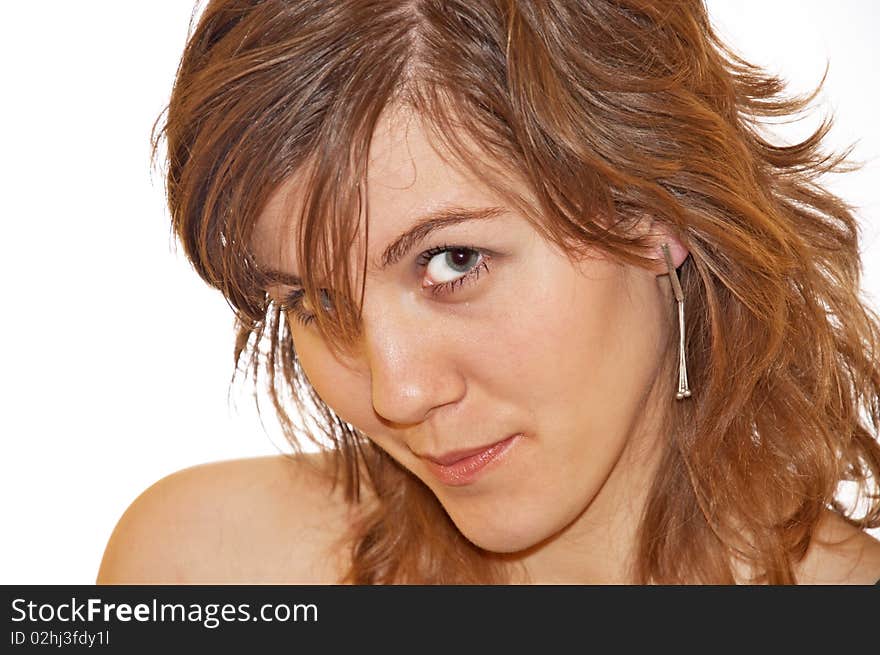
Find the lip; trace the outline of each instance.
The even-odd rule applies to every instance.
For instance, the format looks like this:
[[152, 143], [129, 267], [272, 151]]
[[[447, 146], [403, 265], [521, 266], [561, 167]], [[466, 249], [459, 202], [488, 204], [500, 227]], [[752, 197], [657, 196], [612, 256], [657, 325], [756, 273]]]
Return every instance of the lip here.
[[423, 458], [428, 468], [439, 481], [449, 486], [463, 486], [473, 482], [492, 464], [498, 463], [514, 444], [522, 434], [518, 433], [494, 443], [470, 449], [454, 451], [438, 456], [424, 456]]

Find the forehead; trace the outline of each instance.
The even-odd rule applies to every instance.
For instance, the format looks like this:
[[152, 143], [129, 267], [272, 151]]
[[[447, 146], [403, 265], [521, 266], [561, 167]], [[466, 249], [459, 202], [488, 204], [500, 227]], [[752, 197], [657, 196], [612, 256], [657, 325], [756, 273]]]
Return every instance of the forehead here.
[[[504, 203], [462, 166], [457, 166], [449, 152], [431, 136], [431, 130], [424, 126], [420, 117], [410, 109], [398, 107], [385, 112], [378, 122], [370, 146], [366, 180], [366, 194], [369, 217], [369, 248], [377, 251], [411, 225], [416, 218], [447, 205], [465, 206]], [[253, 252], [260, 266], [300, 275], [301, 269], [289, 237], [297, 233], [297, 221], [306, 192], [301, 180], [302, 174], [294, 174], [279, 186], [271, 195], [255, 226], [252, 244]]]

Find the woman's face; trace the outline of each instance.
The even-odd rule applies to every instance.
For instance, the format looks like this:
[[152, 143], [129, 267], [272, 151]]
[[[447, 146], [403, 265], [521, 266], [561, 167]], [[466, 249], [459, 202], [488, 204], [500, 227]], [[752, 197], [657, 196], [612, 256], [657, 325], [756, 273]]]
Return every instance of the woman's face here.
[[[650, 417], [657, 413], [650, 400], [663, 355], [671, 299], [657, 275], [667, 269], [660, 263], [654, 271], [616, 264], [599, 255], [575, 265], [476, 179], [441, 159], [415, 115], [401, 111], [385, 116], [372, 141], [367, 187], [370, 222], [362, 337], [358, 354], [337, 360], [313, 324], [304, 326], [289, 312], [288, 319], [302, 368], [319, 396], [341, 417], [363, 432], [432, 490], [462, 533], [476, 545], [495, 552], [517, 552], [574, 527], [579, 517], [610, 510], [615, 503], [600, 500], [613, 487], [636, 480], [630, 473], [653, 450]], [[299, 276], [303, 267], [282, 235], [296, 230], [290, 223], [300, 190], [294, 179], [275, 192], [257, 226], [254, 246], [260, 264]], [[448, 216], [462, 209], [485, 216], [438, 226], [385, 268], [380, 263], [385, 249], [429, 213], [446, 211]], [[428, 460], [505, 441], [501, 446], [456, 464], [441, 466]], [[270, 291], [279, 301], [294, 288], [279, 287]], [[685, 255], [673, 241], [669, 240], [677, 264]], [[629, 451], [643, 453], [631, 458], [621, 456]], [[354, 271], [361, 259], [351, 257]]]

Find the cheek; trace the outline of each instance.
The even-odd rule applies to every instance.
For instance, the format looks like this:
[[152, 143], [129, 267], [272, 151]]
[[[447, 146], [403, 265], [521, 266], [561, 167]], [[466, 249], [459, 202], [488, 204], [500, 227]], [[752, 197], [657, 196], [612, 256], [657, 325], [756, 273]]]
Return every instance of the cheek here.
[[522, 298], [533, 298], [528, 307], [506, 317], [502, 329], [481, 331], [483, 373], [471, 372], [496, 397], [515, 406], [524, 423], [534, 430], [534, 438], [498, 479], [497, 493], [474, 497], [465, 503], [436, 491], [459, 529], [471, 540], [490, 551], [508, 552], [528, 547], [567, 526], [594, 500], [615, 466], [644, 413], [644, 400], [663, 357], [660, 345], [662, 310], [650, 280], [645, 279], [639, 288], [625, 293], [620, 279], [584, 280], [557, 274], [552, 285], [519, 287]]
[[308, 381], [323, 401], [343, 420], [370, 434], [375, 418], [370, 398], [368, 378], [340, 362], [325, 345], [323, 341], [308, 329], [293, 325], [294, 321], [290, 321], [298, 359]]
[[529, 298], [528, 304], [518, 303], [519, 309], [505, 321], [501, 329], [486, 329], [481, 339], [485, 348], [480, 359], [504, 363], [483, 369], [488, 385], [500, 390], [536, 420], [536, 429], [552, 434], [571, 434], [588, 430], [590, 439], [622, 439], [656, 370], [660, 358], [659, 317], [649, 278], [642, 279], [634, 289], [624, 283], [623, 272], [608, 264], [587, 278], [568, 271], [554, 271], [551, 278], [543, 278], [535, 286], [521, 291], [520, 299]]

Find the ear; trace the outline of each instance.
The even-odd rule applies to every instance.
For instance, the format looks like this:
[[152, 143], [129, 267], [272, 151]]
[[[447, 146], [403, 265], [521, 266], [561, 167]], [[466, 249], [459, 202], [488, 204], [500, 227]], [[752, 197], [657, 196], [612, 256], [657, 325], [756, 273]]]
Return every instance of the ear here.
[[652, 269], [657, 275], [664, 275], [670, 272], [661, 246], [667, 244], [673, 265], [677, 270], [688, 256], [689, 252], [676, 235], [665, 224], [658, 221], [652, 220], [648, 231], [651, 247], [651, 256], [656, 262]]

